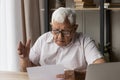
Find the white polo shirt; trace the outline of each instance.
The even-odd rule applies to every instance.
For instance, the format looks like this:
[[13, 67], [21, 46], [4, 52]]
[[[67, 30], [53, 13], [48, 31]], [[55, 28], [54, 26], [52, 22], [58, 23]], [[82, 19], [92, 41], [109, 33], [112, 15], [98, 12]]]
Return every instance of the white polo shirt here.
[[29, 57], [32, 62], [37, 65], [38, 65], [38, 64], [42, 66], [43, 65], [61, 64], [66, 68], [64, 69], [70, 69], [72, 70], [77, 68], [80, 69], [86, 69], [87, 65], [92, 64], [95, 60], [100, 58], [103, 57], [100, 53], [95, 44], [94, 39], [93, 41], [90, 37], [86, 36], [82, 36], [84, 35], [81, 33], [76, 33], [73, 40], [68, 45], [64, 47], [61, 47], [56, 44], [53, 40], [53, 36], [51, 32], [48, 32], [39, 37], [33, 46], [30, 51], [30, 53]]

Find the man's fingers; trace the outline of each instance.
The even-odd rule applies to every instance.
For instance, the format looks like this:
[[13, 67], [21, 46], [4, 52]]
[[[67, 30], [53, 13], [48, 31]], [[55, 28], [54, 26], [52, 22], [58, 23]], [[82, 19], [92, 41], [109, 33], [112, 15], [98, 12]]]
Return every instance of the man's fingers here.
[[24, 58], [24, 55], [20, 55], [20, 58]]
[[22, 55], [22, 52], [19, 50], [16, 52], [20, 55]]
[[22, 42], [21, 44], [21, 40], [18, 45], [18, 50], [20, 50], [21, 46]]
[[18, 54], [21, 55], [22, 53], [23, 48], [24, 46], [20, 40], [18, 47], [17, 51], [18, 49]]
[[65, 75], [63, 74], [59, 74], [55, 76], [58, 78], [65, 78]]
[[26, 43], [26, 45], [24, 45], [20, 40], [17, 51], [20, 57], [20, 58], [24, 58], [29, 56], [28, 52], [29, 54], [29, 52], [31, 40], [29, 39]]
[[31, 40], [29, 39], [26, 43], [26, 47], [29, 48], [30, 48], [30, 46]]

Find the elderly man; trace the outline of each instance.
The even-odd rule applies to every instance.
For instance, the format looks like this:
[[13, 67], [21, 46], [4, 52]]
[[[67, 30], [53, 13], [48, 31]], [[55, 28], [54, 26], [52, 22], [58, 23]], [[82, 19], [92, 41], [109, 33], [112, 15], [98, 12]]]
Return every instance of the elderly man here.
[[[94, 40], [87, 36], [85, 36], [81, 33], [77, 33], [76, 31], [78, 26], [76, 23], [76, 16], [75, 11], [70, 9], [71, 8], [65, 8], [61, 7], [59, 8], [53, 12], [51, 21], [52, 31], [46, 33], [39, 37], [31, 49], [30, 48], [30, 40], [27, 41], [26, 45], [24, 45], [20, 42], [18, 49], [19, 57], [20, 55], [21, 69], [22, 71], [26, 71], [26, 67], [30, 66], [41, 65], [41, 66], [46, 65], [57, 64], [61, 64], [68, 70], [76, 70], [85, 71], [88, 65], [91, 64], [101, 63], [105, 62], [105, 61], [96, 46]], [[65, 78], [65, 76], [63, 75], [59, 75], [57, 77], [62, 78], [60, 77]]]

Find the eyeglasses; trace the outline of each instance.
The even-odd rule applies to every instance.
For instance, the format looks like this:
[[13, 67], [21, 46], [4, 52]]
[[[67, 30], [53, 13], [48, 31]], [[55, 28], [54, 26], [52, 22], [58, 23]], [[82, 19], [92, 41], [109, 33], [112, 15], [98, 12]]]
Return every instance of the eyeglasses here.
[[71, 29], [71, 31], [59, 30], [52, 30], [52, 33], [55, 35], [59, 35], [59, 33], [60, 33], [65, 36], [70, 36], [72, 31]]

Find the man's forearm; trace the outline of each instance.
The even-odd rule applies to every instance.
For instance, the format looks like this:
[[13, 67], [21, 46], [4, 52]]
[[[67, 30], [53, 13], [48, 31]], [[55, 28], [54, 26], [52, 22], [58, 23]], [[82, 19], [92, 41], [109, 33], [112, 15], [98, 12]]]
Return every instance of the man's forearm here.
[[20, 71], [25, 72], [27, 71], [27, 67], [32, 67], [32, 62], [28, 59], [20, 59]]

